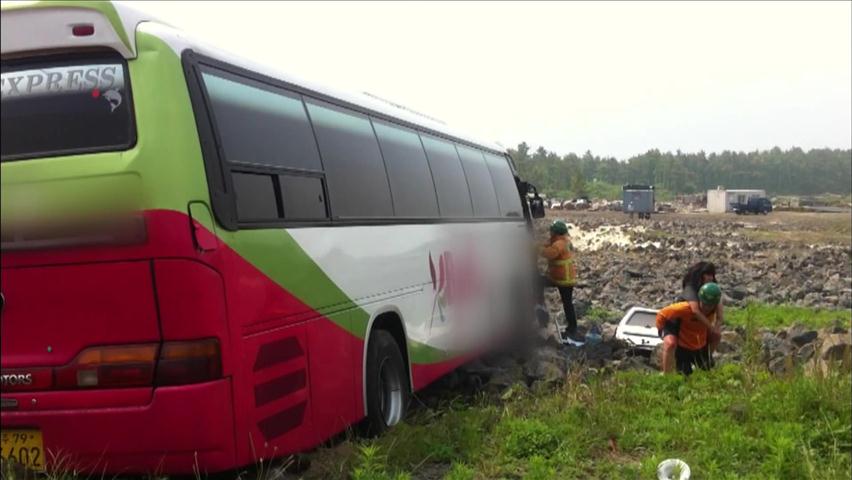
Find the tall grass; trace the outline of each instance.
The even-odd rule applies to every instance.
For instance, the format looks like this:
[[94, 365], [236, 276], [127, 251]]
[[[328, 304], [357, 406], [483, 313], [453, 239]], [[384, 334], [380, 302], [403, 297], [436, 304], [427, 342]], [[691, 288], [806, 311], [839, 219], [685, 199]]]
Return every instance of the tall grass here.
[[[437, 416], [421, 413], [380, 439], [364, 443], [359, 458], [381, 478], [417, 478], [417, 469], [430, 462], [448, 465], [447, 478], [655, 478], [656, 466], [666, 458], [680, 458], [690, 465], [694, 478], [718, 478], [849, 479], [852, 472], [852, 377], [846, 372], [808, 376], [801, 372], [780, 379], [753, 365], [729, 364], [709, 372], [700, 371], [689, 377], [630, 372], [571, 379], [563, 388], [541, 395], [526, 395], [501, 405], [481, 398], [468, 405], [455, 407]], [[380, 455], [383, 463], [373, 461]]]
[[782, 328], [797, 323], [809, 328], [822, 328], [832, 326], [836, 324], [848, 329], [852, 320], [852, 311], [845, 309], [815, 309], [791, 305], [772, 305], [756, 303], [752, 303], [744, 307], [725, 307], [725, 323], [730, 326], [745, 326], [747, 319], [751, 320], [754, 327], [775, 329]]

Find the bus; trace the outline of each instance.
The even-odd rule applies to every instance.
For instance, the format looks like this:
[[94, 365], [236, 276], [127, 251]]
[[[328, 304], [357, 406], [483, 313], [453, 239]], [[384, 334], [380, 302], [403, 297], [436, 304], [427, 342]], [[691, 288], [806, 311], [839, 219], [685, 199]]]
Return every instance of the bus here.
[[519, 294], [534, 284], [529, 218], [544, 214], [540, 204], [531, 204], [505, 149], [452, 130], [442, 123], [369, 95], [340, 92], [225, 53], [121, 4], [49, 1], [2, 9], [2, 280], [2, 356], [2, 457], [34, 469], [132, 473], [215, 473], [306, 450], [355, 425], [374, 435], [402, 420], [411, 394], [482, 352], [506, 334], [519, 313]]

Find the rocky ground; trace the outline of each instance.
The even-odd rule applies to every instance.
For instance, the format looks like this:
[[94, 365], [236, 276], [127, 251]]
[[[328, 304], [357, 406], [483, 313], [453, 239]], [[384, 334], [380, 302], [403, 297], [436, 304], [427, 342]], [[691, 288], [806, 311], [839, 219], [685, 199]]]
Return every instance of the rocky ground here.
[[563, 216], [550, 216], [537, 222], [537, 237], [544, 239], [549, 222], [559, 217], [572, 225], [572, 236], [577, 238], [579, 280], [583, 286], [574, 292], [579, 307], [598, 306], [611, 310], [623, 311], [633, 304], [657, 308], [669, 303], [680, 290], [680, 280], [688, 266], [702, 260], [710, 261], [717, 265], [717, 277], [724, 292], [725, 305], [739, 306], [749, 301], [827, 308], [852, 308], [852, 234], [850, 214], [811, 214], [779, 212], [764, 216], [689, 214], [656, 215], [649, 221], [632, 220], [619, 212], [565, 212]]
[[[649, 221], [633, 220], [618, 212], [559, 212], [535, 223], [538, 240], [545, 241], [549, 223], [558, 218], [570, 224], [581, 286], [575, 289], [575, 303], [581, 332], [595, 332], [585, 346], [578, 348], [560, 344], [553, 322], [535, 334], [535, 341], [525, 348], [477, 360], [445, 378], [429, 390], [481, 389], [499, 395], [511, 395], [511, 389], [540, 383], [560, 383], [572, 371], [582, 374], [603, 370], [637, 369], [659, 371], [659, 352], [636, 351], [613, 337], [622, 314], [632, 306], [659, 308], [671, 302], [680, 291], [680, 280], [688, 266], [703, 259], [715, 263], [726, 306], [737, 307], [753, 301], [769, 304], [792, 304], [811, 308], [852, 309], [852, 218], [847, 214], [825, 214], [778, 212], [767, 216], [743, 217], [732, 215], [688, 214], [657, 215]], [[725, 328], [715, 360], [717, 364], [742, 361], [747, 354], [767, 365], [769, 370], [780, 375], [802, 365], [811, 371], [824, 368], [828, 361], [843, 360], [849, 368], [852, 332], [840, 325], [815, 330], [796, 324], [779, 330], [762, 329], [748, 332], [743, 327]], [[557, 291], [553, 288], [545, 294], [551, 317], [564, 318]]]

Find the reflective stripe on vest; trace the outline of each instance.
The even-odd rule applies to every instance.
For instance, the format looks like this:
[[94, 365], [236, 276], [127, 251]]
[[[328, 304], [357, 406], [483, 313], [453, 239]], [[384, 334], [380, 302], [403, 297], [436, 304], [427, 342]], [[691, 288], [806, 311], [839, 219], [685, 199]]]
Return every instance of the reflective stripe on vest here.
[[[552, 260], [548, 262], [549, 266], [549, 270], [548, 271], [550, 280], [555, 284], [561, 286], [573, 286], [576, 282], [576, 275], [573, 258], [569, 258], [563, 259]], [[562, 267], [564, 274], [564, 278], [554, 278], [553, 271], [553, 267]]]

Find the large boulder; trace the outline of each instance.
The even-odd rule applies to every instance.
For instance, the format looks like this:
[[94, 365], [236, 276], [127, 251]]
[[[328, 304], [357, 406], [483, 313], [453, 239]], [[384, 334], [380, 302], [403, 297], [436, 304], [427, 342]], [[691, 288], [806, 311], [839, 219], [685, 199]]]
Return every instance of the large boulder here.
[[792, 372], [795, 368], [796, 363], [794, 357], [791, 355], [783, 355], [785, 356], [780, 356], [771, 360], [768, 365], [768, 369], [773, 373], [777, 375], [781, 375], [786, 374]]
[[820, 344], [818, 358], [823, 361], [839, 361], [848, 364], [852, 361], [852, 339], [849, 334], [843, 333], [833, 333], [825, 337]]
[[717, 348], [717, 352], [724, 354], [731, 353], [739, 350], [743, 344], [743, 339], [737, 331], [733, 330], [723, 330], [721, 333], [721, 337], [720, 342]]
[[808, 365], [810, 371], [825, 374], [837, 369], [840, 369], [847, 372], [852, 371], [852, 337], [847, 333], [834, 333], [829, 334], [822, 338], [816, 350], [816, 354]]
[[817, 339], [818, 335], [818, 332], [814, 330], [809, 330], [797, 334], [790, 337], [790, 341], [798, 347], [802, 347], [802, 346], [810, 343]]
[[494, 393], [499, 393], [513, 385], [520, 382], [524, 383], [525, 377], [521, 365], [515, 363], [510, 368], [501, 368], [493, 375], [491, 377], [485, 386], [485, 390]]
[[522, 367], [522, 372], [529, 384], [540, 381], [550, 384], [555, 384], [563, 382], [568, 368], [568, 363], [567, 358], [556, 349], [549, 346], [546, 346], [536, 349]]
[[661, 364], [663, 343], [659, 343], [654, 349], [651, 353], [649, 358], [649, 362], [650, 366], [658, 370], [662, 369], [661, 368]]
[[805, 363], [813, 357], [815, 353], [815, 347], [814, 343], [807, 343], [799, 348], [796, 354], [798, 363]]

